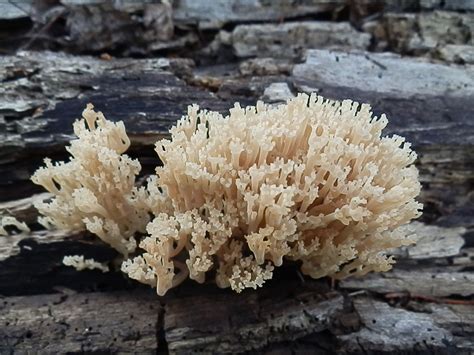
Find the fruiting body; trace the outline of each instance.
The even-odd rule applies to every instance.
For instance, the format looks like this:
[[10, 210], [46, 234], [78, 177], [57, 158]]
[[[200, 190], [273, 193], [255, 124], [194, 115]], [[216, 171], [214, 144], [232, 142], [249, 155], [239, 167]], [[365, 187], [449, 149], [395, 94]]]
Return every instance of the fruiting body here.
[[157, 184], [162, 188], [169, 210], [164, 214], [159, 208], [152, 211], [157, 217], [146, 227], [149, 234], [139, 245], [147, 252], [131, 261], [126, 262], [123, 268], [131, 277], [158, 285], [158, 294], [164, 294], [180, 276], [175, 276], [175, 267], [179, 265], [180, 273], [189, 271], [189, 277], [202, 283], [208, 270], [216, 269], [216, 283], [221, 287], [231, 287], [238, 292], [247, 287], [255, 288], [271, 277], [274, 266], [280, 266], [284, 259], [300, 261], [303, 273], [315, 278], [329, 275], [338, 278], [352, 274], [361, 275], [371, 271], [387, 271], [393, 261], [382, 253], [389, 248], [411, 243], [396, 229], [419, 215], [420, 204], [414, 201], [420, 190], [417, 170], [412, 164], [416, 157], [401, 137], [381, 138], [381, 132], [387, 123], [385, 116], [378, 119], [372, 117], [369, 105], [360, 105], [347, 100], [341, 103], [315, 96], [300, 95], [286, 105], [270, 107], [260, 103], [242, 110], [237, 104], [226, 118], [215, 112], [199, 111], [196, 106], [189, 107], [188, 113], [171, 131], [171, 139], [158, 142], [156, 149], [164, 165], [157, 169]]
[[[130, 191], [137, 206], [147, 209], [155, 218], [146, 226], [148, 234], [139, 244], [144, 253], [124, 262], [121, 269], [131, 277], [156, 287], [160, 296], [187, 277], [201, 283], [213, 272], [218, 287], [229, 287], [238, 292], [248, 287], [256, 288], [272, 277], [272, 271], [286, 260], [299, 261], [303, 273], [315, 278], [331, 275], [336, 278], [389, 270], [394, 260], [384, 254], [387, 249], [412, 243], [398, 228], [419, 216], [421, 205], [414, 200], [420, 191], [418, 172], [413, 163], [417, 156], [402, 137], [381, 137], [381, 131], [388, 122], [384, 115], [379, 119], [372, 116], [369, 105], [355, 103], [349, 100], [342, 102], [330, 101], [318, 96], [300, 95], [286, 104], [272, 107], [259, 102], [256, 107], [242, 108], [237, 104], [226, 118], [216, 112], [200, 111], [197, 106], [190, 106], [187, 114], [170, 130], [172, 139], [159, 141], [155, 148], [164, 165], [157, 169], [157, 176], [150, 178], [146, 192], [139, 193], [130, 186], [124, 191]], [[140, 231], [143, 225], [138, 225], [133, 229]]]
[[95, 234], [122, 254], [127, 255], [135, 250], [137, 244], [134, 238], [135, 232], [145, 232], [145, 226], [149, 221], [148, 208], [144, 203], [144, 191], [135, 188], [135, 178], [141, 168], [140, 163], [123, 154], [128, 148], [130, 144], [123, 122], [114, 123], [105, 119], [101, 112], [97, 113], [93, 111], [93, 107], [90, 103], [83, 112], [84, 119], [74, 122], [74, 132], [78, 138], [72, 141], [67, 149], [71, 156], [70, 161], [53, 163], [49, 159], [45, 159], [46, 166], [38, 169], [31, 178], [34, 183], [41, 185], [55, 196], [48, 202], [39, 202], [34, 205], [44, 217], [40, 218], [40, 222], [47, 227], [56, 227], [66, 229], [86, 229]]

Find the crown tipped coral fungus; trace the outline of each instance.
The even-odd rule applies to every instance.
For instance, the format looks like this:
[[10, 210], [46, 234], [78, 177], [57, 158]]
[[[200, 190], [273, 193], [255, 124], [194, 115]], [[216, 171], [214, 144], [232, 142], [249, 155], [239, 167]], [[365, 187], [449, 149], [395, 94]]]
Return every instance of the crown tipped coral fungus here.
[[71, 156], [70, 162], [52, 163], [50, 159], [45, 159], [46, 166], [37, 170], [31, 178], [34, 183], [41, 185], [54, 195], [50, 202], [39, 202], [34, 205], [44, 217], [39, 221], [47, 227], [53, 226], [66, 229], [86, 229], [93, 233], [124, 255], [134, 251], [137, 243], [133, 237], [137, 231], [144, 232], [146, 225], [149, 221], [148, 208], [144, 202], [145, 191], [135, 188], [135, 178], [141, 168], [140, 163], [123, 154], [130, 145], [123, 122], [114, 123], [106, 120], [101, 112], [95, 112], [89, 103], [83, 113], [83, 119], [74, 122], [74, 132], [78, 139], [73, 140], [67, 149]]
[[[384, 254], [387, 249], [412, 243], [398, 228], [420, 215], [421, 205], [414, 200], [421, 190], [417, 170], [413, 164], [416, 155], [400, 136], [382, 137], [381, 132], [387, 123], [385, 116], [373, 117], [369, 105], [356, 103], [349, 100], [341, 102], [326, 100], [319, 96], [302, 94], [283, 105], [271, 107], [259, 102], [256, 107], [241, 108], [237, 103], [226, 118], [218, 113], [199, 110], [197, 106], [190, 106], [187, 114], [170, 130], [172, 139], [159, 141], [155, 149], [164, 164], [149, 181], [147, 192], [138, 193], [131, 179], [112, 196], [124, 198], [126, 207], [135, 211], [133, 220], [127, 219], [126, 232], [141, 231], [146, 221], [140, 209], [145, 205], [155, 217], [146, 227], [148, 234], [139, 244], [144, 253], [122, 263], [122, 270], [133, 278], [156, 287], [160, 296], [187, 277], [202, 283], [211, 270], [215, 270], [215, 281], [219, 287], [229, 287], [238, 292], [248, 287], [256, 288], [272, 277], [272, 271], [286, 260], [299, 261], [302, 272], [314, 278], [330, 275], [336, 278], [389, 270], [394, 260]], [[99, 215], [104, 226], [110, 221], [121, 227], [116, 212], [111, 213], [109, 197], [95, 190], [91, 193], [70, 192], [84, 187], [67, 182], [70, 178], [63, 165], [57, 167], [49, 164], [47, 170], [49, 190], [59, 195], [63, 204], [68, 205], [67, 216], [49, 214], [51, 221], [80, 223]], [[107, 186], [121, 165], [117, 164], [106, 169], [108, 173], [96, 182]], [[50, 180], [59, 173], [68, 188], [67, 196], [56, 189]], [[79, 194], [93, 202], [94, 211], [84, 211], [83, 205], [74, 198]], [[102, 143], [88, 153], [101, 165], [99, 148]], [[136, 174], [136, 165], [129, 161], [130, 171]], [[96, 136], [98, 140], [110, 141], [108, 137]], [[75, 176], [72, 181], [83, 181]], [[51, 207], [42, 211], [53, 212]]]

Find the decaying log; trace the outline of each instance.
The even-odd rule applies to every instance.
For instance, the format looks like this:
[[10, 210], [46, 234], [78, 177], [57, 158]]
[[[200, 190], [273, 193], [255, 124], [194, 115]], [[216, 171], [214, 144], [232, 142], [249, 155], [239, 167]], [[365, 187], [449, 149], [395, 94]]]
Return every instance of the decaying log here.
[[[0, 79], [2, 83], [0, 99], [0, 200], [18, 199], [42, 191], [29, 182], [29, 176], [42, 162], [44, 155], [56, 159], [66, 159], [65, 145], [72, 135], [72, 122], [79, 116], [87, 102], [92, 102], [112, 120], [124, 120], [132, 141], [130, 155], [140, 158], [145, 173], [152, 172], [159, 162], [153, 150], [154, 141], [166, 135], [169, 127], [186, 112], [187, 104], [198, 103], [201, 107], [226, 112], [237, 99], [244, 105], [254, 103], [275, 80], [275, 76], [218, 78], [218, 90], [216, 94], [188, 84], [175, 76], [192, 77], [191, 62], [181, 59], [118, 59], [106, 60], [84, 56], [73, 56], [49, 52], [23, 52], [15, 56], [5, 56], [0, 63]], [[386, 112], [390, 120], [386, 132], [403, 134], [414, 145], [419, 156], [418, 165], [424, 186], [421, 199], [425, 206], [425, 221], [434, 221], [443, 217], [445, 225], [450, 225], [449, 215], [464, 215], [473, 209], [474, 194], [470, 194], [474, 173], [474, 127], [471, 118], [474, 113], [471, 103], [473, 94], [471, 74], [472, 68], [436, 64], [389, 55], [366, 54], [362, 52], [345, 54], [324, 50], [308, 51], [306, 62], [296, 66], [289, 78], [278, 77], [278, 81], [288, 81], [292, 90], [309, 92], [316, 91], [330, 98], [342, 99], [349, 98], [373, 104], [375, 114]], [[462, 226], [474, 228], [472, 219], [464, 219]], [[196, 80], [187, 80], [196, 84]]]
[[453, 352], [457, 354], [469, 354], [474, 346], [473, 337], [459, 337], [459, 333], [464, 334], [473, 334], [474, 328], [474, 307], [463, 305], [443, 305], [431, 304], [420, 307], [420, 304], [413, 303], [409, 306], [413, 311], [393, 307], [383, 302], [364, 297], [354, 300], [354, 307], [362, 322], [365, 326], [355, 333], [343, 335], [339, 337], [345, 352], [372, 352], [382, 348], [385, 352], [402, 353], [408, 351], [412, 353]]
[[33, 224], [37, 222], [38, 212], [34, 206], [35, 201], [43, 201], [47, 199], [53, 195], [46, 192], [33, 195], [22, 199], [2, 202], [0, 202], [0, 215], [12, 216], [19, 220], [28, 224]]
[[[150, 353], [158, 343], [158, 348], [174, 354], [183, 354], [196, 351], [212, 353], [252, 351], [264, 353], [278, 349], [286, 351], [312, 351], [316, 349], [346, 353], [364, 351], [407, 351], [456, 349], [459, 353], [473, 346], [469, 336], [474, 326], [473, 305], [429, 305], [411, 300], [409, 307], [396, 308], [370, 297], [359, 297], [359, 290], [365, 290], [383, 295], [392, 292], [437, 298], [444, 297], [462, 297], [467, 300], [474, 295], [472, 274], [460, 271], [449, 272], [445, 266], [443, 272], [425, 271], [422, 264], [413, 266], [411, 270], [396, 269], [386, 274], [368, 276], [362, 279], [349, 279], [340, 283], [340, 288], [353, 292], [345, 295], [331, 290], [325, 281], [299, 278], [296, 267], [283, 268], [276, 273], [275, 279], [258, 291], [247, 291], [238, 295], [228, 290], [220, 290], [214, 285], [199, 285], [190, 280], [163, 298], [158, 298], [153, 290], [120, 292], [76, 293], [70, 288], [79, 291], [90, 290], [100, 284], [101, 289], [128, 288], [137, 286], [126, 282], [118, 272], [106, 274], [97, 271], [79, 272], [61, 265], [62, 255], [71, 253], [86, 254], [100, 260], [107, 254], [110, 259], [114, 255], [95, 239], [89, 240], [82, 236], [48, 232], [50, 237], [35, 231], [31, 236], [16, 235], [3, 238], [2, 257], [0, 264], [0, 294], [29, 293], [61, 291], [66, 295], [16, 297], [12, 296], [4, 298], [0, 318], [9, 324], [0, 335], [0, 350], [34, 351], [36, 345], [55, 353], [61, 344], [67, 344], [66, 349], [73, 351], [78, 348], [88, 351], [103, 351], [108, 347], [117, 352], [139, 349], [139, 353]], [[457, 240], [464, 228], [443, 228], [414, 223], [412, 228], [415, 233], [419, 231], [422, 239], [432, 238], [431, 248], [420, 248], [412, 254], [409, 247], [397, 253], [406, 261], [443, 260], [454, 255], [453, 248], [446, 251], [444, 239], [440, 237], [443, 232]], [[50, 323], [50, 333], [35, 330]], [[20, 245], [23, 240], [23, 248], [4, 248], [9, 245]], [[84, 311], [92, 316], [82, 317]]]
[[2, 238], [0, 238], [0, 262], [4, 262], [21, 254], [22, 250], [29, 251], [34, 249], [30, 247], [25, 247], [25, 241], [33, 241], [36, 245], [51, 244], [59, 242], [66, 242], [77, 237], [77, 233], [73, 233], [66, 231], [56, 230], [58, 231], [42, 231], [29, 233], [15, 234]]
[[363, 289], [378, 293], [401, 292], [407, 292], [418, 295], [432, 297], [444, 297], [452, 295], [468, 297], [474, 295], [474, 274], [468, 271], [464, 272], [446, 272], [450, 269], [442, 269], [426, 271], [421, 268], [418, 270], [402, 270], [398, 269], [382, 274], [372, 274], [360, 279], [356, 278], [351, 278], [341, 281], [340, 287], [346, 289]]
[[[229, 294], [207, 295], [199, 297], [193, 296], [167, 300], [165, 308], [164, 327], [168, 348], [172, 353], [188, 353], [194, 351], [202, 351], [208, 353], [230, 353], [262, 349], [270, 344], [294, 340], [309, 334], [326, 330], [342, 311], [344, 306], [343, 297], [338, 294], [320, 294], [296, 283], [286, 281], [285, 288], [280, 291], [280, 295], [275, 295], [269, 292], [277, 292], [276, 288], [270, 286], [270, 290], [262, 292], [246, 292], [241, 295]], [[197, 304], [199, 311], [195, 312]], [[291, 297], [284, 296], [291, 293]]]
[[159, 315], [161, 311], [160, 302], [152, 292], [135, 291], [131, 292], [68, 294], [43, 295], [31, 297], [20, 297], [0, 298], [0, 353], [74, 353], [91, 352], [124, 353], [154, 353], [159, 346], [157, 334]]
[[56, 292], [58, 287], [66, 287], [74, 289], [91, 291], [98, 288], [109, 289], [120, 289], [127, 288], [130, 283], [118, 273], [105, 274], [97, 270], [88, 270], [80, 273], [73, 269], [62, 265], [62, 258], [67, 255], [83, 255], [87, 258], [92, 258], [101, 262], [111, 262], [117, 256], [116, 252], [95, 237], [81, 232], [47, 231], [37, 231], [27, 235], [23, 234], [0, 237], [0, 295], [18, 295]]
[[67, 155], [64, 146], [72, 137], [72, 123], [78, 118], [87, 103], [91, 102], [111, 120], [123, 120], [133, 143], [131, 155], [139, 155], [147, 166], [147, 157], [152, 157], [150, 172], [158, 163], [153, 147], [157, 139], [166, 134], [173, 123], [184, 114], [189, 104], [199, 103], [203, 108], [221, 110], [229, 106], [209, 92], [187, 85], [170, 71], [185, 75], [190, 72], [189, 60], [159, 58], [138, 60], [134, 59], [106, 60], [91, 57], [73, 56], [49, 52], [24, 52], [14, 56], [3, 57], [0, 63], [0, 135], [0, 201], [25, 197], [38, 190], [29, 180], [32, 172], [41, 164], [44, 157], [65, 159]]
[[173, 12], [175, 21], [180, 24], [197, 23], [200, 28], [218, 28], [229, 23], [243, 23], [251, 21], [276, 21], [288, 18], [293, 18], [323, 13], [332, 11], [345, 4], [343, 0], [323, 1], [302, 0], [296, 3], [289, 3], [285, 2], [275, 3], [269, 3], [256, 0], [246, 1], [244, 5], [237, 0], [216, 0], [211, 3], [206, 0], [182, 0], [174, 4], [176, 5]]
[[297, 58], [301, 57], [303, 48], [328, 48], [351, 49], [367, 49], [370, 44], [370, 35], [356, 31], [348, 22], [338, 22], [305, 21], [301, 22], [290, 22], [283, 24], [263, 24], [241, 25], [236, 27], [232, 33], [232, 43], [235, 54], [239, 57], [248, 57], [257, 56], [262, 57]]
[[272, 281], [264, 291], [246, 291], [239, 296], [227, 291], [212, 292], [200, 285], [194, 294], [180, 295], [175, 292], [159, 301], [152, 291], [106, 292], [77, 294], [69, 293], [0, 299], [0, 352], [44, 351], [54, 353], [89, 351], [121, 353], [129, 352], [152, 353], [156, 351], [174, 354], [186, 354], [191, 352], [212, 353], [232, 353], [248, 351], [265, 354], [277, 349], [288, 352], [309, 351], [349, 353], [392, 351], [398, 353], [416, 353], [420, 351], [454, 352], [467, 355], [474, 345], [471, 336], [474, 330], [474, 307], [462, 305], [428, 304], [410, 301], [409, 307], [404, 308], [355, 294], [343, 296], [337, 292], [328, 292], [325, 285], [314, 281], [303, 283], [284, 280], [284, 282]]
[[391, 253], [399, 258], [405, 259], [414, 259], [419, 260], [455, 256], [459, 255], [461, 249], [465, 243], [463, 235], [466, 231], [466, 229], [462, 227], [452, 228], [445, 228], [432, 225], [427, 225], [416, 221], [413, 222], [405, 228], [414, 240], [417, 244], [406, 247], [401, 247]]
[[[305, 62], [295, 66], [273, 61], [272, 68], [267, 68], [268, 60], [255, 60], [243, 65], [201, 70], [201, 77], [192, 73], [192, 61], [179, 59], [122, 59], [76, 56], [47, 52], [23, 52], [15, 56], [4, 56], [0, 64], [0, 215], [12, 215], [29, 224], [33, 231], [28, 234], [14, 234], [0, 239], [0, 352], [65, 352], [162, 353], [185, 354], [193, 352], [317, 353], [409, 353], [430, 352], [467, 354], [474, 349], [473, 277], [474, 253], [472, 245], [474, 195], [471, 191], [474, 178], [473, 84], [470, 67], [449, 66], [399, 57], [355, 52], [342, 55], [336, 51], [309, 51]], [[131, 156], [140, 158], [145, 174], [152, 172], [159, 163], [152, 146], [185, 111], [188, 104], [197, 103], [202, 107], [225, 112], [237, 100], [247, 105], [262, 97], [275, 103], [300, 91], [317, 91], [327, 97], [339, 99], [349, 98], [372, 104], [376, 113], [387, 112], [390, 122], [386, 132], [403, 134], [415, 146], [423, 187], [421, 199], [425, 206], [424, 223], [415, 222], [411, 225], [419, 244], [393, 251], [398, 263], [391, 272], [338, 282], [332, 289], [329, 280], [311, 280], [298, 273], [298, 265], [287, 265], [278, 269], [273, 280], [257, 291], [248, 290], [238, 295], [210, 284], [201, 285], [189, 280], [160, 299], [152, 290], [124, 277], [120, 272], [78, 271], [61, 264], [65, 255], [78, 254], [117, 266], [117, 254], [95, 237], [82, 232], [43, 231], [36, 222], [37, 212], [32, 206], [35, 200], [48, 198], [28, 180], [45, 155], [55, 159], [68, 159], [64, 147], [72, 133], [72, 122], [78, 117], [87, 102], [92, 102], [112, 120], [123, 120], [132, 139]], [[231, 17], [223, 20], [241, 22]], [[198, 22], [208, 21], [204, 15]]]

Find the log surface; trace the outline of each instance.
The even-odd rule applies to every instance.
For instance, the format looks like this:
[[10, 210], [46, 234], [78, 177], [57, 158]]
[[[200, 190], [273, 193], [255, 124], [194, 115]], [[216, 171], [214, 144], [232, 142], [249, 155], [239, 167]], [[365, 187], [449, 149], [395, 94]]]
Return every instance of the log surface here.
[[[49, 353], [83, 352], [188, 354], [192, 352], [215, 353], [387, 353], [445, 353], [470, 354], [474, 348], [473, 208], [474, 152], [472, 69], [393, 56], [378, 57], [362, 52], [350, 52], [336, 60], [337, 51], [308, 51], [306, 60], [294, 67], [274, 60], [256, 60], [241, 66], [219, 66], [193, 71], [191, 62], [181, 59], [104, 59], [47, 52], [27, 52], [1, 58], [0, 67], [0, 215], [12, 215], [29, 224], [33, 232], [0, 237], [0, 353], [22, 353], [42, 350]], [[124, 121], [132, 139], [131, 155], [140, 159], [147, 174], [159, 163], [152, 146], [185, 111], [187, 105], [193, 103], [225, 113], [237, 99], [247, 106], [262, 97], [275, 103], [300, 91], [316, 91], [328, 97], [338, 99], [350, 98], [371, 103], [376, 113], [386, 112], [390, 121], [386, 133], [400, 133], [412, 142], [419, 155], [418, 164], [423, 185], [424, 218], [410, 227], [418, 236], [418, 245], [391, 251], [399, 261], [393, 271], [357, 279], [348, 279], [334, 285], [328, 280], [312, 280], [301, 276], [296, 265], [288, 265], [278, 269], [273, 280], [257, 291], [248, 290], [238, 295], [210, 284], [199, 285], [189, 280], [160, 299], [151, 289], [124, 278], [120, 272], [76, 271], [61, 264], [64, 255], [78, 254], [112, 265], [116, 254], [96, 238], [88, 234], [40, 230], [33, 201], [48, 197], [29, 182], [29, 176], [41, 163], [42, 158], [68, 159], [64, 148], [72, 133], [71, 123], [78, 117], [87, 102], [92, 102], [111, 119]], [[446, 93], [440, 89], [448, 85], [461, 85]], [[402, 76], [396, 80], [380, 79], [391, 78], [396, 74]]]

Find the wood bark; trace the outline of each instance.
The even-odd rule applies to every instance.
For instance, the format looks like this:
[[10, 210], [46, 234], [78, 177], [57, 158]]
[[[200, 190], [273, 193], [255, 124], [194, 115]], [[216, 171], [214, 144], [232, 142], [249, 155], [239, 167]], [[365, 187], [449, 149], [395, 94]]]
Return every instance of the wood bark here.
[[[49, 353], [84, 352], [187, 354], [193, 352], [216, 353], [335, 353], [445, 353], [468, 354], [474, 349], [473, 228], [474, 135], [472, 121], [472, 92], [462, 87], [454, 94], [419, 90], [414, 94], [408, 89], [402, 94], [394, 94], [400, 87], [369, 89], [378, 79], [366, 73], [351, 76], [354, 84], [345, 86], [333, 76], [355, 68], [329, 59], [324, 65], [325, 73], [317, 67], [316, 58], [332, 58], [328, 53], [312, 54], [289, 74], [243, 75], [235, 69], [214, 68], [193, 75], [189, 61], [177, 59], [102, 59], [51, 53], [24, 52], [16, 56], [3, 57], [0, 63], [0, 201], [0, 214], [12, 215], [27, 222], [33, 230], [30, 234], [14, 234], [0, 239], [0, 353], [45, 352]], [[184, 112], [188, 104], [197, 103], [203, 107], [224, 112], [237, 100], [247, 104], [254, 103], [271, 83], [283, 80], [293, 92], [318, 90], [323, 95], [336, 99], [350, 98], [373, 104], [375, 113], [388, 112], [390, 123], [387, 132], [404, 134], [419, 154], [418, 164], [423, 184], [422, 202], [426, 205], [423, 223], [411, 224], [419, 239], [416, 246], [392, 251], [399, 261], [393, 271], [357, 279], [348, 279], [331, 286], [331, 280], [312, 280], [300, 275], [297, 265], [287, 265], [277, 270], [275, 278], [262, 289], [235, 294], [211, 284], [200, 285], [190, 280], [160, 299], [154, 291], [125, 278], [120, 272], [76, 271], [61, 264], [64, 255], [78, 254], [114, 265], [115, 252], [87, 233], [42, 230], [36, 222], [37, 214], [31, 203], [48, 197], [29, 181], [29, 176], [41, 163], [42, 158], [68, 159], [64, 147], [71, 137], [73, 120], [78, 117], [87, 102], [92, 102], [111, 119], [124, 121], [132, 140], [131, 155], [140, 159], [146, 173], [151, 173], [159, 162], [152, 146]], [[412, 64], [417, 70], [426, 64], [427, 74], [443, 69], [425, 62], [413, 63], [403, 58], [390, 59], [390, 66], [379, 58], [371, 58], [388, 71]], [[432, 86], [429, 75], [412, 81], [407, 71], [404, 83], [424, 81]], [[452, 67], [456, 74], [462, 75], [462, 67]], [[438, 77], [442, 85], [451, 76]], [[356, 80], [365, 80], [366, 85], [355, 85]]]

